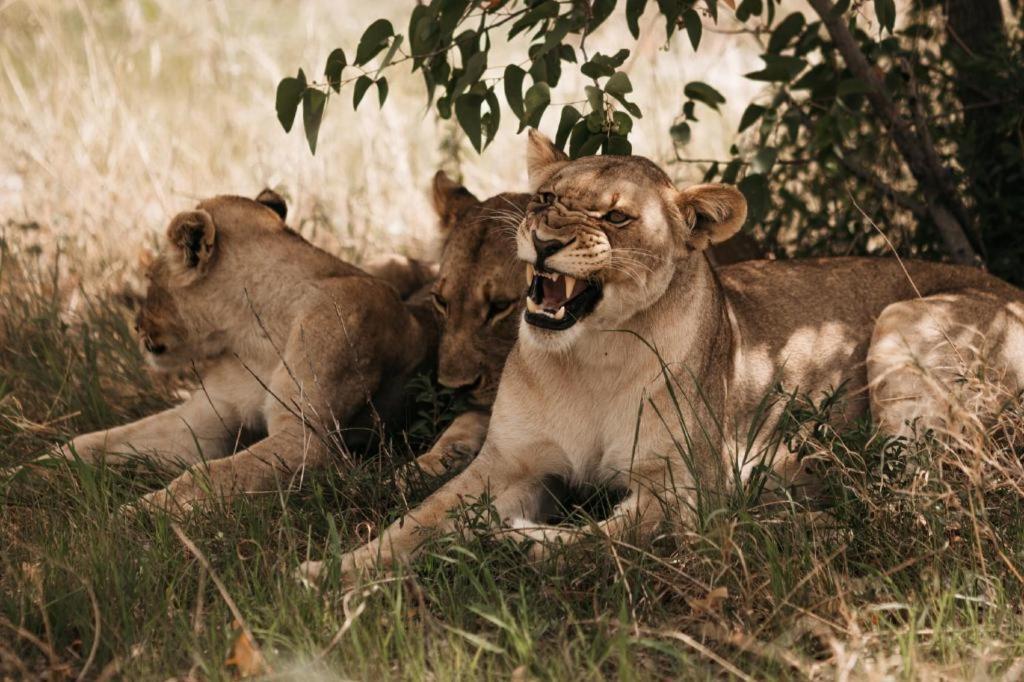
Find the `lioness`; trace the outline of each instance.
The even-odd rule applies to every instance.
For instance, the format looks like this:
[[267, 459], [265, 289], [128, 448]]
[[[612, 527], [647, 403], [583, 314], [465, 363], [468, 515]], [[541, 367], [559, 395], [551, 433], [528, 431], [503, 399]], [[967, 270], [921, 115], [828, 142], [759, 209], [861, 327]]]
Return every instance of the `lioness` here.
[[[524, 216], [531, 197], [528, 193], [505, 192], [482, 200], [440, 170], [433, 179], [432, 197], [443, 242], [439, 262], [439, 272], [432, 289], [433, 301], [443, 319], [438, 358], [438, 381], [446, 387], [465, 390], [471, 406], [441, 437], [433, 448], [417, 460], [420, 469], [429, 475], [436, 476], [462, 467], [475, 455], [484, 441], [489, 415], [503, 367], [517, 337], [528, 282], [524, 283], [522, 267], [515, 258], [515, 233]], [[761, 251], [751, 237], [741, 234], [714, 246], [711, 255], [718, 265], [757, 258]]]
[[[454, 507], [488, 493], [497, 512], [518, 537], [545, 542], [578, 538], [581, 530], [544, 526], [539, 511], [547, 478], [614, 483], [629, 493], [599, 528], [612, 536], [630, 527], [650, 534], [669, 508], [686, 515], [697, 488], [725, 487], [727, 470], [748, 473], [755, 464], [747, 455], [766, 446], [771, 423], [757, 433], [752, 448], [745, 442], [766, 394], [776, 384], [816, 394], [846, 382], [854, 398], [845, 408], [850, 416], [867, 408], [888, 431], [906, 432], [918, 418], [928, 425], [948, 425], [941, 380], [950, 378], [984, 338], [989, 361], [1001, 367], [1003, 382], [1016, 391], [1024, 384], [1024, 292], [978, 270], [941, 264], [899, 261], [861, 258], [782, 262], [754, 261], [713, 272], [703, 251], [727, 238], [745, 221], [746, 203], [735, 187], [704, 184], [678, 191], [657, 165], [642, 157], [598, 156], [570, 161], [541, 134], [530, 132], [527, 175], [535, 193], [515, 236], [530, 284], [517, 342], [505, 365], [486, 440], [478, 457], [460, 474], [373, 541], [341, 558], [346, 577], [374, 564], [410, 558], [430, 531], [450, 529]], [[783, 469], [791, 462], [783, 451], [767, 459]], [[310, 561], [299, 570], [316, 578], [322, 565]]]
[[[256, 200], [221, 195], [171, 219], [161, 251], [147, 271], [148, 289], [137, 316], [137, 331], [148, 362], [160, 371], [196, 370], [201, 385], [183, 404], [133, 423], [76, 437], [59, 454], [92, 462], [104, 456], [112, 463], [140, 453], [166, 465], [192, 467], [167, 486], [143, 499], [156, 507], [186, 508], [213, 495], [272, 490], [305, 467], [322, 464], [333, 444], [357, 447], [404, 406], [404, 386], [415, 373], [431, 369], [435, 361], [439, 321], [425, 294], [403, 301], [398, 290], [408, 293], [429, 283], [433, 272], [416, 264], [382, 261], [375, 269], [394, 280], [394, 286], [315, 247], [285, 225], [287, 206], [277, 194], [265, 190]], [[235, 453], [246, 432], [265, 433], [266, 437]]]

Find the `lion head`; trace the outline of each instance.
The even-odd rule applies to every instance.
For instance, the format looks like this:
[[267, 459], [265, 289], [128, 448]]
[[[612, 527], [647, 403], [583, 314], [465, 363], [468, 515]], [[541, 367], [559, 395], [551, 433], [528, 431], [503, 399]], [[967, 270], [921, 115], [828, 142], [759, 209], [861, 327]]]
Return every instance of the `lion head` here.
[[521, 267], [516, 263], [514, 255], [514, 232], [522, 217], [530, 195], [506, 193], [481, 201], [442, 172], [437, 172], [433, 185], [433, 199], [443, 237], [439, 271], [432, 293], [433, 303], [444, 318], [444, 327], [439, 347], [438, 378], [443, 385], [467, 390], [472, 401], [480, 406], [490, 405], [493, 400], [504, 363], [516, 339], [525, 284]]
[[159, 251], [148, 267], [146, 294], [137, 311], [136, 329], [142, 349], [151, 366], [160, 370], [172, 370], [219, 355], [225, 351], [232, 331], [231, 320], [237, 320], [241, 281], [238, 272], [247, 269], [246, 255], [238, 244], [255, 246], [252, 239], [238, 239], [239, 234], [250, 236], [282, 234], [287, 231], [283, 221], [287, 210], [283, 198], [269, 190], [264, 190], [255, 201], [239, 197], [219, 197], [203, 202], [194, 210], [182, 212], [173, 218], [167, 228]]
[[635, 156], [590, 156], [571, 161], [542, 134], [530, 131], [527, 155], [529, 182], [534, 192], [516, 234], [518, 258], [526, 264], [529, 289], [519, 338], [533, 347], [566, 350], [588, 329], [601, 330], [616, 329], [660, 299], [669, 286], [681, 262], [694, 257], [704, 258], [702, 251], [731, 237], [743, 224], [747, 211], [744, 197], [735, 187], [706, 183], [679, 191], [659, 167], [646, 158]]

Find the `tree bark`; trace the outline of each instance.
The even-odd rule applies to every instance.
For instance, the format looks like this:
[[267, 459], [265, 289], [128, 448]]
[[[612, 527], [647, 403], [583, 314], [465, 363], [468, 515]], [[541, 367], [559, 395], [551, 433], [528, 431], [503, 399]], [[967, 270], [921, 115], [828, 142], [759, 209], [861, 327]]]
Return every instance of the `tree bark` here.
[[929, 217], [936, 227], [951, 258], [959, 264], [978, 265], [980, 260], [958, 215], [964, 216], [968, 213], [960, 201], [949, 170], [937, 162], [938, 156], [912, 128], [889, 96], [881, 76], [868, 62], [849, 29], [842, 14], [836, 13], [831, 0], [807, 0], [821, 18], [838, 51], [855, 77], [867, 85], [866, 96], [876, 114], [888, 130], [922, 193]]

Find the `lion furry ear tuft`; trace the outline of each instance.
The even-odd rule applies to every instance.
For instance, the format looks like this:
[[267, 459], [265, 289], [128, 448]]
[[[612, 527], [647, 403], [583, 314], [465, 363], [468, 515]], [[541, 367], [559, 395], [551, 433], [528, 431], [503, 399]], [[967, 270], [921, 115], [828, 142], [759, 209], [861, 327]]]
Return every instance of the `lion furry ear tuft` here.
[[747, 216], [747, 203], [742, 193], [733, 186], [720, 184], [700, 184], [688, 188], [679, 192], [677, 204], [685, 220], [692, 228], [687, 240], [689, 247], [698, 250], [702, 250], [713, 244], [721, 243], [733, 236], [742, 226]]
[[209, 262], [214, 251], [216, 229], [212, 218], [208, 212], [200, 209], [181, 213], [174, 218], [168, 226], [166, 234], [171, 245], [181, 253], [182, 263], [187, 270], [202, 271]]
[[440, 221], [440, 229], [445, 235], [450, 231], [469, 208], [480, 202], [466, 187], [451, 179], [442, 169], [435, 174], [432, 186], [432, 198], [434, 207]]
[[271, 209], [279, 216], [282, 221], [286, 220], [288, 211], [286, 200], [280, 194], [269, 188], [265, 188], [256, 196], [255, 201]]
[[565, 165], [569, 160], [568, 156], [552, 143], [550, 139], [535, 129], [531, 128], [528, 134], [527, 162], [529, 186], [532, 192], [536, 192], [551, 176]]

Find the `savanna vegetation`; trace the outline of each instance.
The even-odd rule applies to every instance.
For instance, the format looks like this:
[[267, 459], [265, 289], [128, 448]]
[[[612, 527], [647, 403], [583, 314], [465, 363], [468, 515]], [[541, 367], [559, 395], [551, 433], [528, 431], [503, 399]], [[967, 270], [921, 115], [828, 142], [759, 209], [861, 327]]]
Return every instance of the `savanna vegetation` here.
[[[663, 163], [680, 183], [709, 179], [738, 182], [754, 210], [746, 228], [773, 257], [887, 252], [981, 264], [1021, 284], [1022, 142], [1020, 6], [995, 2], [662, 1], [358, 3], [349, 14], [328, 3], [197, 3], [191, 12], [164, 0], [109, 2], [0, 2], [0, 334], [0, 468], [20, 464], [69, 436], [143, 416], [190, 390], [189, 377], [157, 377], [146, 371], [130, 326], [140, 255], [176, 211], [213, 192], [252, 194], [269, 184], [289, 195], [295, 228], [320, 245], [351, 260], [393, 248], [430, 256], [429, 208], [421, 190], [438, 165], [459, 173], [480, 193], [523, 187], [520, 126], [538, 125], [574, 155], [636, 151]], [[698, 528], [667, 528], [653, 545], [593, 538], [538, 564], [485, 530], [486, 500], [462, 512], [469, 539], [436, 538], [412, 567], [353, 588], [334, 582], [312, 591], [292, 578], [300, 559], [350, 549], [428, 494], [431, 483], [412, 479], [404, 492], [392, 482], [396, 466], [421, 450], [454, 414], [454, 398], [424, 377], [410, 387], [419, 398], [418, 417], [407, 433], [386, 433], [382, 446], [308, 476], [299, 490], [230, 501], [182, 518], [123, 512], [123, 505], [156, 486], [162, 475], [141, 464], [128, 471], [69, 464], [44, 477], [0, 477], [0, 678], [218, 679], [259, 673], [289, 679], [414, 679], [1003, 678], [1024, 677], [1024, 410], [1020, 396], [1000, 392], [978, 367], [962, 379], [980, 390], [962, 409], [963, 434], [899, 441], [883, 437], [866, 421], [836, 429], [827, 418], [847, 396], [767, 395], [788, 405], [779, 435], [824, 472], [828, 505], [762, 500], [759, 477], [702, 511]], [[565, 523], [586, 524], [608, 506], [599, 493], [567, 507]], [[282, 133], [302, 121], [304, 137]]]

